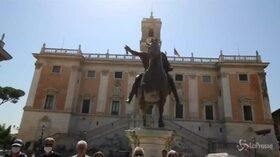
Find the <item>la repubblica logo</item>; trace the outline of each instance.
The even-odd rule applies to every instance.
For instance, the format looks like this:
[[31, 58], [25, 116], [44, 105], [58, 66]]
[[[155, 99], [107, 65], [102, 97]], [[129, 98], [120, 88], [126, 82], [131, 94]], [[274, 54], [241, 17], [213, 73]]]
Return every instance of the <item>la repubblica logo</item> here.
[[273, 144], [262, 144], [258, 142], [253, 142], [249, 141], [247, 142], [246, 140], [242, 139], [240, 139], [238, 145], [236, 146], [238, 150], [238, 151], [242, 152], [240, 151], [247, 151], [251, 149], [268, 149], [273, 150]]

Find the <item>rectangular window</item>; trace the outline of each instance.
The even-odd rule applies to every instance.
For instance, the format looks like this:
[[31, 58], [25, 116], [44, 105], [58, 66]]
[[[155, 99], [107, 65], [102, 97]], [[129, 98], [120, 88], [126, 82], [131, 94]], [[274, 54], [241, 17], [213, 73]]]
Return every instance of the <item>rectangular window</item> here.
[[248, 81], [248, 75], [246, 74], [239, 74], [238, 77], [239, 77], [239, 81]]
[[119, 111], [120, 101], [112, 101], [111, 114], [112, 115], [119, 115]]
[[44, 109], [49, 109], [49, 110], [53, 109], [54, 105], [54, 95], [47, 95], [44, 106]]
[[90, 105], [90, 99], [84, 99], [82, 103], [82, 113], [89, 113]]
[[176, 118], [183, 118], [183, 105], [181, 104], [176, 104]]
[[52, 71], [54, 73], [60, 73], [61, 71], [61, 66], [53, 66]]
[[175, 77], [175, 81], [183, 81], [183, 75], [181, 74], [176, 74]]
[[115, 78], [120, 79], [122, 78], [122, 72], [115, 72]]
[[152, 115], [153, 107], [153, 105], [150, 105], [147, 110], [147, 114]]
[[91, 70], [87, 72], [87, 77], [91, 78], [95, 78], [95, 71]]
[[205, 108], [205, 116], [206, 120], [213, 120], [213, 106], [211, 105], [206, 105]]
[[211, 83], [212, 81], [212, 80], [211, 76], [207, 75], [206, 75], [204, 76], [203, 77], [203, 82], [206, 83]]
[[253, 120], [252, 115], [252, 111], [251, 106], [247, 105], [244, 105], [243, 108], [244, 116], [244, 120], [247, 121], [252, 121]]

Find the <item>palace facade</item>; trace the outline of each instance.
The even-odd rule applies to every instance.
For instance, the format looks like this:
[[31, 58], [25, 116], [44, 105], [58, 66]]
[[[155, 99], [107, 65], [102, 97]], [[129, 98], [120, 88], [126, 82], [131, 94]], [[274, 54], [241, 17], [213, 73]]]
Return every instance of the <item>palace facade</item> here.
[[[101, 149], [108, 154], [113, 152], [130, 151], [128, 140], [125, 136], [124, 130], [134, 127], [141, 127], [141, 118], [139, 109], [134, 99], [131, 104], [124, 103], [130, 91], [136, 75], [144, 71], [140, 59], [136, 56], [104, 53], [85, 53], [80, 49], [65, 49], [49, 48], [44, 44], [40, 52], [32, 54], [36, 59], [34, 74], [19, 131], [19, 137], [33, 146], [35, 142], [48, 136], [55, 136], [57, 146], [63, 150], [75, 149], [75, 143], [80, 139], [85, 139], [88, 143], [90, 149]], [[217, 58], [180, 57], [167, 56], [174, 70], [170, 73], [173, 77], [181, 100], [183, 105], [176, 106], [173, 95], [168, 96], [164, 109], [165, 128], [175, 130], [177, 135], [172, 147], [186, 156], [202, 156], [210, 152], [226, 152], [240, 156], [253, 154], [274, 156], [278, 151], [277, 141], [275, 136], [267, 91], [265, 69], [269, 63], [263, 62], [258, 52], [253, 56], [225, 55], [221, 52]], [[145, 43], [152, 37], [160, 39], [161, 19], [152, 17], [142, 19], [142, 37], [140, 41], [140, 51], [146, 51]], [[238, 151], [237, 146], [241, 140], [246, 140], [247, 143], [272, 144], [274, 149], [250, 149], [246, 151]], [[154, 122], [157, 115], [155, 109], [151, 109], [149, 119], [151, 127], [155, 127]]]

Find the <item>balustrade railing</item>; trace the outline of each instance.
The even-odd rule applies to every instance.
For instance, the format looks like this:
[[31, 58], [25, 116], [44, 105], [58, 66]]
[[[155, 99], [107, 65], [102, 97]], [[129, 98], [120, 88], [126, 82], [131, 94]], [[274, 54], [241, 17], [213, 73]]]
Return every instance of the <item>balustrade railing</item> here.
[[[226, 55], [220, 54], [219, 58], [193, 57], [183, 57], [167, 56], [168, 61], [172, 63], [184, 63], [193, 64], [191, 63], [200, 64], [215, 64], [219, 62], [225, 62], [246, 63], [262, 63], [261, 58], [258, 54], [254, 56], [229, 55]], [[140, 58], [136, 56], [129, 55], [123, 54], [111, 54], [107, 53], [103, 54], [95, 53], [84, 53], [79, 49], [67, 49], [51, 48], [47, 48], [43, 47], [41, 50], [41, 53], [59, 54], [74, 55], [78, 55], [82, 56], [87, 60], [115, 60], [136, 61], [140, 61]]]

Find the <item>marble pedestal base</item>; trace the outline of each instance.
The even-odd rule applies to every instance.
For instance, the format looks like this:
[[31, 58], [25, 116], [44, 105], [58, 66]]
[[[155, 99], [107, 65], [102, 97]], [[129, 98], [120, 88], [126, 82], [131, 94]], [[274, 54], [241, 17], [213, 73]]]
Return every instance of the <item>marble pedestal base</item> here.
[[170, 147], [174, 139], [175, 135], [174, 131], [161, 129], [151, 128], [133, 128], [135, 129], [125, 130], [126, 134], [129, 139], [131, 144], [132, 149], [133, 151], [135, 147], [139, 146], [143, 148], [145, 152], [145, 157], [157, 157], [161, 156], [161, 152], [163, 149], [170, 150]]

